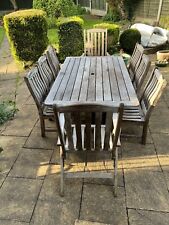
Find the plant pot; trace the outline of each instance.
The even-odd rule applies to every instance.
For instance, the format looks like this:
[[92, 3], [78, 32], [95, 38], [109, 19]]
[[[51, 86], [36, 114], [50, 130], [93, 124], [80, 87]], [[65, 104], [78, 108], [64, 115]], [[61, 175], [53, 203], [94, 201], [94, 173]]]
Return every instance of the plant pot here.
[[160, 61], [165, 61], [165, 60], [169, 61], [169, 50], [161, 50], [157, 52], [157, 60]]

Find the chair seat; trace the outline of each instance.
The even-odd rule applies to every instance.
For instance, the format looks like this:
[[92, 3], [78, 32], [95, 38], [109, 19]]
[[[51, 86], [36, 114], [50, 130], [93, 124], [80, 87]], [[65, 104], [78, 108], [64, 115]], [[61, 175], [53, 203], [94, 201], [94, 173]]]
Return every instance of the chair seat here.
[[134, 107], [128, 107], [124, 108], [123, 116], [123, 120], [128, 121], [135, 121], [144, 122], [145, 120], [145, 118], [142, 110], [140, 106], [136, 107], [138, 106]]

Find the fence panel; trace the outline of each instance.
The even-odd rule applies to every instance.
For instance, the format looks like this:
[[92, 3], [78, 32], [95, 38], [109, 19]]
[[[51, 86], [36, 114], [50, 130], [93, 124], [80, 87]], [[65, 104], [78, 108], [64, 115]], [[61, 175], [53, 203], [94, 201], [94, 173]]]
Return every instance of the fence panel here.
[[78, 0], [79, 5], [81, 5], [83, 7], [90, 7], [90, 0]]
[[[141, 1], [137, 4], [136, 4], [134, 13], [135, 17], [141, 17], [154, 19], [156, 20], [158, 12], [159, 4], [160, 1], [158, 0], [143, 0]], [[169, 9], [169, 0], [163, 0], [162, 10], [161, 12], [161, 16], [168, 15]]]

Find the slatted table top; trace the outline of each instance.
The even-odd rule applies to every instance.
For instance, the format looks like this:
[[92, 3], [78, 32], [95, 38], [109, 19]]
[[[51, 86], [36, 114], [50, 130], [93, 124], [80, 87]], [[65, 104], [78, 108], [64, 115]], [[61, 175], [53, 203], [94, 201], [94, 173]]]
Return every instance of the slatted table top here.
[[125, 64], [121, 56], [102, 56], [100, 57], [67, 57], [45, 101], [45, 105], [52, 106], [54, 102], [69, 103], [88, 103], [93, 102], [97, 103], [116, 104], [123, 103], [127, 106], [135, 106], [139, 104], [137, 97], [130, 78]]

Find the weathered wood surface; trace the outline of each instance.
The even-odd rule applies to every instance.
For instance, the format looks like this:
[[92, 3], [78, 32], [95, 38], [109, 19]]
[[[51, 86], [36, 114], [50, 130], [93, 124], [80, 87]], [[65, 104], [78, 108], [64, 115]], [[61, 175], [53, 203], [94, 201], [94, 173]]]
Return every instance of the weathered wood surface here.
[[67, 57], [52, 87], [45, 101], [45, 104], [52, 106], [54, 102], [64, 102], [72, 104], [80, 102], [81, 103], [86, 103], [95, 102], [101, 104], [101, 103], [105, 104], [112, 105], [123, 103], [126, 106], [137, 106], [139, 103], [134, 89], [132, 84], [126, 67], [122, 58], [113, 56], [105, 56], [101, 57]]

